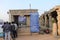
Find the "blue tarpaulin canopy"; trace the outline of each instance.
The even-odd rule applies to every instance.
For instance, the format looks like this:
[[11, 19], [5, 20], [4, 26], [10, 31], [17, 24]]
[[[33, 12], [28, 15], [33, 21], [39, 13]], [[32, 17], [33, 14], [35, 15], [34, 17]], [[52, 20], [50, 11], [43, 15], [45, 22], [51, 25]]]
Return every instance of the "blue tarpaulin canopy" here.
[[30, 13], [30, 31], [33, 32], [39, 32], [39, 16], [38, 12], [34, 12], [36, 13]]

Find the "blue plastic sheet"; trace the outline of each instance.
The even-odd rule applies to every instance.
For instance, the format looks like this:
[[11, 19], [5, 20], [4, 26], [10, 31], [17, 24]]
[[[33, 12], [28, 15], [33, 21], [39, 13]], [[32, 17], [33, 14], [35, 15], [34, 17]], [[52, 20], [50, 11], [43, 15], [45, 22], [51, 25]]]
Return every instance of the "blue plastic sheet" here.
[[30, 31], [33, 32], [39, 32], [39, 15], [36, 11], [35, 13], [30, 13]]
[[3, 37], [3, 33], [0, 33], [0, 37]]

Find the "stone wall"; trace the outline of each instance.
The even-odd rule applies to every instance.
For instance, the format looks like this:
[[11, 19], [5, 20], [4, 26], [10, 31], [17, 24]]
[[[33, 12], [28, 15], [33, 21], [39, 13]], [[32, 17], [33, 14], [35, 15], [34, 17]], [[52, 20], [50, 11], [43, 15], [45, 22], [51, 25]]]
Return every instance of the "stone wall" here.
[[22, 16], [26, 16], [27, 20], [26, 24], [27, 22], [27, 26], [30, 26], [30, 15], [29, 17], [31, 11], [32, 12], [38, 12], [38, 9], [22, 9], [20, 10], [9, 10], [9, 18], [10, 22], [14, 21], [13, 15], [14, 16], [15, 15]]
[[[49, 17], [49, 26], [50, 26], [50, 28], [52, 31], [54, 35], [54, 31], [56, 31], [56, 34], [58, 32], [58, 35], [60, 35], [60, 6], [59, 5], [54, 7], [55, 7], [49, 10], [47, 14], [48, 14]], [[54, 23], [52, 23], [52, 15], [51, 14], [53, 14], [51, 12], [56, 11], [57, 12], [57, 17], [56, 18], [57, 18], [58, 22], [56, 23], [57, 25], [54, 25]], [[40, 21], [41, 21], [41, 24], [44, 24], [42, 22], [44, 22], [42, 21], [43, 18], [42, 17], [39, 17], [42, 18]], [[46, 21], [47, 19], [46, 19], [46, 16], [45, 16], [45, 26], [44, 27], [46, 26]], [[43, 15], [46, 15], [46, 12], [45, 11]], [[56, 28], [54, 28], [56, 26]], [[57, 28], [57, 30], [55, 30]], [[41, 15], [41, 16], [43, 16]], [[54, 25], [54, 26], [53, 25]]]

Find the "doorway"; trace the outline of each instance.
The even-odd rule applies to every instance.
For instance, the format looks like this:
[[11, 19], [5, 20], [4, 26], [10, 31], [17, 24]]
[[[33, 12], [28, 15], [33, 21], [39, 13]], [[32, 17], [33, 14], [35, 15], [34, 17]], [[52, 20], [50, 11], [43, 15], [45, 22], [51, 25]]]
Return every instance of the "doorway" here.
[[19, 15], [13, 15], [14, 21], [18, 26], [18, 19]]

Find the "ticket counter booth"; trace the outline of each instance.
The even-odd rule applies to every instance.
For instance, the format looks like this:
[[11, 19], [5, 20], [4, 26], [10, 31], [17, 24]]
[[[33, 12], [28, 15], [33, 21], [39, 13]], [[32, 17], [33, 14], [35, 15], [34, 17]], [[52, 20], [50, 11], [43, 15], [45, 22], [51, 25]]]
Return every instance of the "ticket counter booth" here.
[[[16, 22], [19, 28], [18, 31], [18, 35], [26, 35], [30, 34], [30, 12], [34, 13], [39, 11], [36, 9], [24, 9], [20, 10], [9, 10], [8, 14], [9, 12], [9, 19], [11, 23], [12, 21]], [[24, 18], [25, 16], [26, 20]], [[23, 25], [21, 25], [22, 22]], [[22, 17], [22, 18], [21, 19], [21, 17]], [[23, 22], [23, 20], [24, 20], [24, 21]], [[24, 28], [24, 26], [25, 26], [25, 27]], [[20, 29], [20, 27], [21, 27], [21, 28]]]

